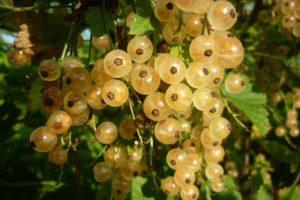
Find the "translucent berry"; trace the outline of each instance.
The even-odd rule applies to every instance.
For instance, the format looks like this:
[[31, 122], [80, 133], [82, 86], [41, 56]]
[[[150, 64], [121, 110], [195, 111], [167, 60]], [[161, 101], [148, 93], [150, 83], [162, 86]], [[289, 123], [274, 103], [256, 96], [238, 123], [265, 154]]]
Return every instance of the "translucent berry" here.
[[213, 29], [218, 30], [227, 30], [229, 29], [236, 23], [237, 19], [237, 14], [235, 8], [229, 1], [222, 0], [218, 0], [213, 3], [212, 4], [207, 14], [207, 17], [209, 22]]
[[130, 140], [134, 139], [134, 137], [136, 133], [136, 129], [137, 129], [135, 125], [133, 120], [129, 119], [124, 119], [126, 120], [122, 120], [119, 126], [119, 132], [122, 138], [126, 140]]
[[209, 124], [209, 130], [213, 136], [221, 140], [222, 140], [228, 137], [231, 131], [231, 125], [229, 121], [225, 118], [221, 117], [216, 118], [212, 119], [210, 123]]
[[217, 43], [215, 37], [212, 35], [201, 35], [192, 40], [192, 41], [189, 48], [189, 52], [192, 59], [197, 62], [208, 62], [216, 60], [218, 54], [217, 49]]
[[59, 146], [58, 146], [53, 149], [53, 150], [48, 153], [48, 158], [49, 162], [55, 165], [62, 165], [66, 163], [68, 159], [68, 152], [66, 150]]
[[9, 64], [14, 68], [21, 68], [25, 66], [30, 64], [31, 60], [31, 55], [27, 54], [22, 50], [20, 49], [14, 48], [8, 53], [7, 57]]
[[106, 105], [104, 101], [103, 102], [102, 93], [102, 86], [99, 84], [94, 84], [89, 88], [85, 94], [85, 99], [89, 106], [92, 108], [96, 110], [100, 110], [106, 107]]
[[96, 139], [103, 144], [110, 144], [114, 142], [117, 138], [118, 135], [118, 131], [117, 127], [114, 123], [110, 122], [107, 121], [100, 124], [97, 128], [95, 135]]
[[129, 54], [122, 50], [112, 50], [105, 56], [104, 61], [104, 69], [107, 74], [112, 77], [117, 78], [121, 78], [127, 75], [128, 75], [132, 68], [132, 61], [129, 55]]
[[136, 91], [141, 94], [146, 95], [148, 95], [154, 92], [159, 88], [160, 84], [160, 80], [159, 76], [154, 68], [148, 67], [149, 66], [146, 66], [142, 67], [138, 67], [132, 70], [131, 74], [130, 72], [131, 77], [130, 80], [131, 80], [131, 84], [135, 91]]
[[222, 179], [224, 174], [224, 170], [221, 165], [214, 163], [209, 163], [206, 168], [205, 170], [205, 174], [208, 179], [212, 181], [215, 181], [219, 179]]
[[98, 163], [94, 165], [93, 169], [94, 179], [98, 182], [104, 182], [109, 180], [112, 174], [112, 170], [110, 165], [104, 162], [98, 162]]
[[109, 80], [110, 80], [113, 78], [107, 74], [104, 69], [104, 60], [102, 59], [100, 59], [96, 61], [90, 74], [91, 76], [91, 78], [95, 83], [102, 84], [102, 85]]
[[192, 103], [192, 99], [193, 95], [191, 89], [186, 85], [182, 83], [179, 83], [171, 85], [168, 89], [167, 89], [165, 97], [166, 97], [166, 101], [169, 107], [177, 111], [182, 111], [188, 109], [189, 107]]
[[66, 56], [63, 61], [62, 63], [63, 63], [62, 67], [64, 71], [65, 74], [67, 74], [71, 69], [76, 68], [83, 68], [84, 66], [84, 65], [81, 60], [77, 57], [73, 56]]
[[78, 90], [84, 92], [90, 87], [92, 82], [91, 83], [90, 73], [84, 68], [73, 68], [69, 70], [68, 71], [65, 75], [64, 79], [65, 83], [70, 89], [71, 91]]
[[49, 130], [49, 128], [45, 126], [43, 126], [38, 128], [33, 131], [30, 137], [30, 143], [33, 149], [37, 151], [38, 152], [48, 152], [52, 150], [56, 145], [57, 141], [57, 136]]
[[225, 81], [225, 88], [228, 92], [233, 94], [237, 94], [242, 92], [245, 86], [245, 81], [243, 77], [239, 74], [232, 74], [228, 76]]
[[206, 161], [206, 162], [211, 163], [218, 163], [222, 161], [223, 161], [225, 154], [224, 148], [223, 147], [219, 145], [219, 146], [214, 147], [206, 149], [205, 150], [204, 157]]
[[126, 161], [127, 157], [127, 152], [125, 148], [121, 146], [111, 146], [105, 151], [104, 155], [104, 159], [106, 163], [113, 167], [118, 168], [122, 166]]
[[166, 195], [169, 196], [174, 196], [178, 194], [180, 189], [176, 184], [174, 180], [174, 177], [168, 176], [170, 177], [164, 178], [161, 182], [161, 188]]
[[70, 116], [67, 112], [63, 111], [54, 111], [50, 116], [47, 122], [47, 126], [51, 132], [55, 133], [56, 134], [62, 134], [67, 132], [71, 126], [72, 124], [72, 120]]
[[180, 196], [182, 200], [197, 200], [199, 197], [199, 189], [194, 185], [188, 185], [183, 187], [182, 187], [180, 192]]
[[171, 110], [167, 104], [165, 98], [165, 94], [159, 92], [155, 92], [147, 96], [143, 103], [143, 110], [146, 116], [152, 120], [155, 121], [160, 121], [167, 118], [171, 113]]
[[170, 168], [175, 170], [179, 168], [180, 166], [184, 164], [187, 153], [183, 150], [179, 148], [172, 148], [167, 154], [166, 159], [167, 163]]
[[73, 115], [77, 115], [81, 114], [85, 111], [87, 107], [87, 102], [86, 104], [85, 97], [81, 94], [83, 93], [76, 91], [78, 92], [70, 92], [65, 96], [64, 101], [64, 108], [69, 114]]
[[93, 36], [92, 39], [92, 45], [98, 50], [102, 53], [105, 54], [107, 52], [111, 50], [111, 46], [109, 36], [107, 35], [101, 35], [103, 36], [97, 37]]
[[156, 2], [154, 6], [154, 13], [157, 19], [162, 22], [166, 22], [174, 20], [177, 13], [178, 13], [178, 9], [177, 8], [174, 4], [173, 0], [161, 0]]
[[116, 80], [109, 80], [111, 81], [107, 81], [103, 86], [102, 91], [102, 97], [105, 103], [113, 107], [117, 107], [121, 106], [127, 102], [129, 95], [128, 87], [122, 81]]
[[155, 126], [154, 130], [155, 136], [157, 140], [164, 144], [175, 144], [179, 138], [180, 136], [180, 126], [177, 120], [172, 118], [168, 118], [158, 122]]
[[137, 36], [135, 37], [129, 41], [127, 48], [127, 51], [131, 58], [134, 62], [141, 63], [145, 62], [151, 58], [153, 51], [153, 45], [151, 41], [145, 36]]
[[39, 76], [40, 76], [42, 80], [47, 81], [53, 81], [57, 80], [60, 76], [61, 72], [61, 69], [58, 62], [54, 60], [49, 59], [47, 60], [43, 60], [39, 65]]
[[195, 175], [194, 171], [190, 168], [183, 166], [182, 166], [175, 171], [174, 178], [176, 185], [177, 185], [182, 188], [182, 187], [190, 185], [193, 185], [195, 181]]

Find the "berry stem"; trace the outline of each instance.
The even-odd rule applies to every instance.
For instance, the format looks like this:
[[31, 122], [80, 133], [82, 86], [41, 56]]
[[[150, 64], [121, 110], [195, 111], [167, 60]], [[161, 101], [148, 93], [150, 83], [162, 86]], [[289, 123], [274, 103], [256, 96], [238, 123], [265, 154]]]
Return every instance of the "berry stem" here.
[[[128, 100], [131, 113], [133, 120], [137, 119], [136, 118], [136, 117], [133, 110], [133, 103], [131, 99]], [[143, 139], [142, 138], [138, 127], [137, 130], [136, 130], [140, 141], [142, 146], [144, 147]]]
[[232, 110], [229, 106], [228, 102], [225, 98], [224, 100], [224, 103], [228, 111], [238, 124], [243, 128], [249, 133], [251, 133], [251, 131], [246, 127], [248, 126], [244, 125], [240, 119], [238, 119], [239, 114], [237, 114], [234, 112]]

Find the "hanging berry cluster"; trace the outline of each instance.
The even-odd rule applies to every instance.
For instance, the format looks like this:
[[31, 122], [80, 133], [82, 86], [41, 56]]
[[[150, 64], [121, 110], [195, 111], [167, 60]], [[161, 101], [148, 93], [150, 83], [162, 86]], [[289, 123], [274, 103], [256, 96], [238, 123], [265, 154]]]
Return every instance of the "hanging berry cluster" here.
[[[111, 44], [109, 36], [92, 37], [91, 44], [105, 55], [95, 62], [91, 71], [87, 69], [79, 58], [72, 56], [66, 56], [59, 60], [50, 59], [44, 60], [39, 64], [39, 76], [45, 83], [45, 88], [42, 92], [41, 96], [43, 108], [51, 113], [46, 125], [38, 128], [31, 134], [30, 143], [37, 152], [48, 152], [50, 163], [61, 165], [66, 162], [68, 153], [60, 140], [73, 126], [82, 126], [88, 122], [94, 111], [101, 110], [105, 113], [106, 107], [130, 107], [132, 119], [123, 119], [119, 125], [109, 121], [103, 121], [94, 129], [95, 139], [103, 145], [107, 145], [104, 154], [104, 161], [96, 164], [93, 169], [94, 177], [97, 182], [103, 182], [111, 179], [115, 198], [124, 199], [130, 191], [131, 180], [136, 176], [147, 170], [147, 164], [143, 159], [146, 144], [142, 135], [147, 133], [142, 129], [147, 129], [162, 144], [172, 146], [166, 156], [167, 165], [175, 171], [173, 175], [162, 180], [161, 189], [169, 196], [180, 195], [182, 199], [199, 199], [199, 189], [195, 182], [205, 179], [204, 174], [211, 183], [212, 190], [219, 193], [225, 187], [223, 181], [224, 170], [220, 163], [225, 155], [224, 149], [221, 145], [223, 140], [227, 138], [231, 131], [231, 123], [222, 116], [224, 104], [219, 88], [227, 71], [236, 68], [242, 63], [244, 56], [244, 49], [240, 40], [227, 30], [233, 26], [238, 18], [235, 8], [230, 2], [223, 0], [214, 1], [210, 0], [158, 0], [154, 5], [154, 15], [161, 22], [163, 39], [167, 45], [189, 45], [190, 62], [154, 46], [152, 41], [147, 36], [135, 36], [127, 43], [127, 49], [115, 49]], [[237, 94], [243, 91], [245, 84], [244, 78], [240, 74], [230, 73], [224, 81], [225, 88], [229, 93]], [[126, 140], [136, 140], [133, 149], [129, 150], [117, 140], [119, 135]], [[131, 12], [126, 19], [126, 26], [131, 27], [135, 20], [135, 13]], [[193, 113], [200, 116], [201, 120], [193, 124], [189, 119]], [[137, 108], [141, 104], [140, 113], [135, 113], [133, 108]], [[146, 126], [136, 123], [138, 121], [147, 121]], [[144, 116], [136, 120], [136, 115]]]

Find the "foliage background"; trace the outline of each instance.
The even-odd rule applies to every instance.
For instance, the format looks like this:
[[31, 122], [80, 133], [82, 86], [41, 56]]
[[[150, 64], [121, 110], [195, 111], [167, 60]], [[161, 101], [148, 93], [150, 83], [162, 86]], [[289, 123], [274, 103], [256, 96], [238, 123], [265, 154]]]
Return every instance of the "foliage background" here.
[[[234, 122], [232, 112], [242, 112], [247, 116], [240, 119], [246, 127], [248, 131], [236, 124], [233, 133], [225, 143], [226, 155], [226, 160], [231, 160], [236, 163], [239, 173], [239, 178], [235, 179], [225, 175], [226, 190], [219, 194], [215, 194], [207, 191], [209, 184], [201, 186], [201, 199], [253, 199], [264, 200], [275, 199], [296, 200], [300, 199], [300, 191], [297, 185], [300, 178], [299, 168], [300, 164], [299, 139], [287, 137], [278, 139], [274, 134], [273, 127], [284, 123], [286, 113], [291, 104], [289, 99], [276, 106], [266, 98], [270, 96], [273, 87], [285, 74], [286, 82], [280, 90], [283, 95], [299, 85], [300, 80], [299, 76], [300, 70], [299, 40], [280, 28], [280, 19], [272, 18], [272, 7], [275, 3], [270, 0], [245, 0], [243, 1], [231, 1], [236, 5], [239, 15], [238, 22], [231, 31], [241, 39], [246, 49], [244, 64], [239, 71], [247, 76], [254, 86], [240, 96], [231, 96], [223, 91], [224, 96], [233, 107], [233, 111], [225, 114]], [[35, 128], [44, 124], [48, 114], [40, 109], [40, 92], [42, 88], [41, 83], [37, 75], [37, 68], [36, 64], [20, 69], [14, 69], [9, 66], [6, 58], [11, 46], [10, 37], [15, 35], [18, 29], [10, 20], [11, 14], [22, 6], [33, 6], [37, 10], [45, 15], [41, 22], [42, 27], [40, 35], [41, 39], [56, 42], [58, 47], [62, 48], [72, 27], [61, 18], [50, 12], [44, 12], [52, 5], [70, 9], [76, 2], [71, 0], [55, 1], [38, 0], [33, 3], [28, 1], [28, 5], [20, 0], [18, 1], [0, 0], [0, 199], [111, 199], [110, 183], [98, 184], [93, 180], [92, 171], [93, 162], [103, 159], [99, 156], [103, 151], [103, 146], [94, 142], [93, 134], [87, 126], [74, 129], [70, 140], [73, 146], [78, 141], [77, 146], [69, 151], [69, 162], [62, 167], [53, 166], [48, 163], [47, 156], [33, 151], [29, 143], [30, 134]], [[85, 9], [80, 21], [76, 23], [75, 35], [84, 31], [84, 45], [76, 52], [88, 65], [91, 58], [96, 60], [100, 55], [94, 52], [91, 56], [91, 50], [89, 46], [89, 27], [95, 35], [115, 31], [112, 12], [101, 10], [104, 1], [91, 1], [92, 8]], [[153, 167], [156, 173], [152, 170], [143, 177], [136, 178], [133, 183], [133, 188], [129, 199], [168, 199], [156, 188], [154, 183], [159, 183], [160, 179], [170, 173], [164, 161], [167, 148], [155, 153]], [[134, 6], [139, 15], [139, 19], [130, 32], [136, 35], [147, 33], [152, 37], [154, 42], [159, 40], [157, 25], [152, 15], [151, 2], [135, 0], [124, 1], [120, 0], [120, 5], [125, 6], [130, 4]], [[99, 113], [101, 119], [113, 117], [116, 121], [121, 120], [116, 117], [117, 110], [111, 109], [106, 116]], [[239, 105], [240, 99], [246, 98], [247, 105]], [[259, 131], [251, 129], [252, 123], [256, 124]], [[173, 54], [178, 53], [176, 47], [172, 47]], [[282, 52], [287, 46], [288, 50], [285, 55]], [[159, 145], [154, 140], [154, 148]], [[122, 18], [122, 13], [118, 13], [118, 17]], [[260, 105], [254, 105], [258, 100]], [[117, 1], [107, 3], [112, 4]]]

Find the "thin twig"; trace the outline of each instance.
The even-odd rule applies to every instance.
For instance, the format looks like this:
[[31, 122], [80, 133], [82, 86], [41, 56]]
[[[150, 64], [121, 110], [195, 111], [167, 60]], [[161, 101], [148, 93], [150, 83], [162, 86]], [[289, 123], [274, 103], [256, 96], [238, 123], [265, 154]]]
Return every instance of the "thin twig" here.
[[[136, 118], [136, 117], [133, 110], [133, 103], [131, 99], [128, 100], [131, 113], [133, 120], [137, 119]], [[144, 146], [143, 140], [140, 133], [139, 128], [136, 129], [138, 130], [136, 130], [140, 141], [142, 146]]]
[[243, 128], [249, 133], [251, 133], [251, 132], [246, 125], [244, 125], [240, 119], [238, 119], [239, 114], [237, 114], [234, 112], [232, 110], [229, 106], [227, 101], [225, 98], [224, 101], [226, 107], [228, 111], [238, 124]]

